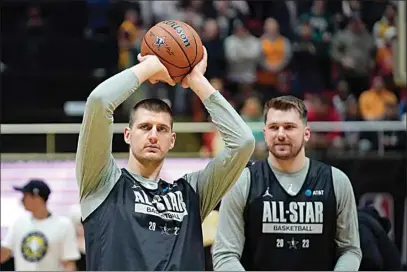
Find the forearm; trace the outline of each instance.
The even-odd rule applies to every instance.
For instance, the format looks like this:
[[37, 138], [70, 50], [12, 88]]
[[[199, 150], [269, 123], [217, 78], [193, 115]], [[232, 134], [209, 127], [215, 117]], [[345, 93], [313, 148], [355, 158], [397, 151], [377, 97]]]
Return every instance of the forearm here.
[[360, 264], [361, 260], [359, 255], [355, 253], [351, 250], [345, 252], [339, 257], [334, 269], [334, 271], [358, 271]]
[[214, 271], [245, 271], [244, 267], [241, 264], [238, 258], [234, 256], [227, 256], [217, 263], [216, 264], [214, 267]]
[[1, 246], [1, 258], [0, 263], [4, 263], [5, 262], [10, 258], [11, 254], [11, 250], [5, 247]]
[[202, 102], [206, 101], [209, 97], [217, 91], [211, 84], [207, 79], [205, 76], [198, 74], [194, 75], [191, 75], [191, 78], [188, 83], [189, 83], [190, 89], [199, 97]]

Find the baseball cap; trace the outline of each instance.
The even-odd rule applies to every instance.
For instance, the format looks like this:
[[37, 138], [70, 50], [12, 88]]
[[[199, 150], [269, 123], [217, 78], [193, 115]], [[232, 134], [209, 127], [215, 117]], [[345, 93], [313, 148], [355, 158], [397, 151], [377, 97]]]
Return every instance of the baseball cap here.
[[38, 195], [46, 201], [50, 195], [51, 191], [49, 187], [44, 181], [36, 179], [32, 179], [34, 180], [31, 180], [26, 184], [22, 187], [13, 186], [14, 190], [19, 191], [25, 193], [30, 193], [34, 195]]

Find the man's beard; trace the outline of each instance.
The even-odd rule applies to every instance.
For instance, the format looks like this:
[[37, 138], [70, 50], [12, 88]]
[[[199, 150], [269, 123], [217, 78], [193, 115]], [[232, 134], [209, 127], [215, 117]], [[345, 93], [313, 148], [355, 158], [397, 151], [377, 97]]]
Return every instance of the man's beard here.
[[301, 145], [297, 148], [293, 149], [295, 148], [291, 145], [290, 146], [290, 152], [284, 155], [280, 154], [274, 150], [275, 146], [274, 144], [274, 148], [272, 147], [270, 147], [268, 148], [270, 153], [277, 159], [282, 160], [289, 160], [295, 158], [299, 154], [303, 147], [305, 143], [304, 139], [302, 139]]

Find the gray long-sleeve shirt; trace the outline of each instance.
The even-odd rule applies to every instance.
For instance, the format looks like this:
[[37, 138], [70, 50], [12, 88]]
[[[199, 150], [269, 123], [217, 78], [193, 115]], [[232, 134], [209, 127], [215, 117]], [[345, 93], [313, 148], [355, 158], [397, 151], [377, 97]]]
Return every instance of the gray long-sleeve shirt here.
[[[240, 258], [242, 253], [245, 242], [243, 214], [249, 193], [250, 185], [250, 170], [246, 168], [236, 183], [223, 199], [221, 205], [219, 213], [219, 221], [213, 251], [213, 257], [214, 269], [217, 271], [245, 271], [240, 262]], [[351, 183], [348, 177], [339, 169], [332, 167], [333, 185], [337, 203], [337, 224], [336, 242], [340, 256], [335, 267], [335, 271], [357, 271], [359, 267], [362, 255], [360, 247], [356, 203]], [[271, 167], [280, 184], [289, 194], [294, 195], [298, 193], [302, 186], [309, 168], [309, 160], [307, 157], [305, 166], [300, 171], [293, 173], [284, 173], [273, 167], [269, 161]]]
[[[76, 176], [80, 191], [81, 198], [82, 218], [87, 218], [106, 198], [120, 177], [121, 172], [112, 154], [113, 122], [113, 111], [134, 92], [140, 85], [138, 79], [131, 70], [126, 70], [103, 82], [92, 91], [88, 98], [86, 106], [78, 143], [76, 162]], [[201, 217], [205, 218], [240, 176], [254, 149], [254, 139], [250, 129], [238, 114], [220, 93], [216, 92], [210, 96], [203, 102], [211, 117], [220, 132], [225, 143], [225, 149], [202, 170], [184, 175], [187, 180], [199, 196], [201, 208]], [[147, 179], [137, 175], [133, 174], [147, 188], [157, 188], [157, 181]]]

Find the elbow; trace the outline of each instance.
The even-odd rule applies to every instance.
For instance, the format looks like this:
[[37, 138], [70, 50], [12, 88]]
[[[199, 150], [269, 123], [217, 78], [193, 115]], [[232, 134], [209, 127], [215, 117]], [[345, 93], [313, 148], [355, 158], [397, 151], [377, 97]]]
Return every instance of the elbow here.
[[88, 97], [87, 100], [87, 104], [94, 105], [103, 105], [103, 100], [104, 102], [103, 96], [97, 92], [93, 91]]
[[86, 108], [94, 110], [100, 110], [102, 109], [107, 112], [112, 110], [110, 104], [103, 95], [98, 93], [99, 92], [93, 92], [88, 96], [86, 104]]
[[240, 264], [240, 262], [238, 254], [230, 252], [214, 252], [212, 258], [213, 265], [214, 271], [231, 271], [232, 269], [236, 269], [236, 265], [234, 264]]

